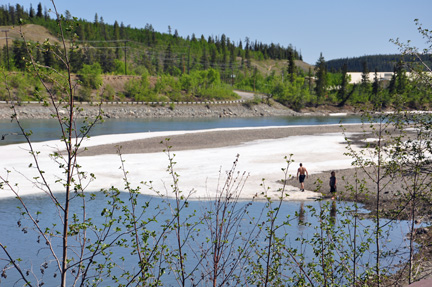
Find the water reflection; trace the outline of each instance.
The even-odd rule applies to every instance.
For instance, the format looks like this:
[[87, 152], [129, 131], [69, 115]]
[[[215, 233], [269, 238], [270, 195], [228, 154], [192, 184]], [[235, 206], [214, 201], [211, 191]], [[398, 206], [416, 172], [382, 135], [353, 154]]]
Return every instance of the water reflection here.
[[332, 200], [330, 212], [330, 215], [333, 221], [334, 221], [335, 223], [337, 210], [336, 205], [336, 200]]
[[305, 221], [305, 214], [304, 205], [304, 201], [302, 201], [302, 203], [301, 201], [299, 205], [300, 209], [299, 207], [298, 218], [298, 225], [300, 226], [304, 225]]
[[[288, 246], [302, 250], [306, 262], [315, 257], [313, 249], [303, 243], [302, 238], [313, 238], [317, 232], [317, 228], [322, 224], [322, 220], [319, 216], [320, 212], [325, 212], [324, 216], [332, 219], [335, 224], [331, 227], [337, 230], [343, 230], [339, 223], [352, 215], [344, 211], [352, 205], [351, 203], [339, 202], [333, 201], [319, 201], [283, 202], [275, 224], [282, 227], [277, 230], [284, 243]], [[39, 242], [36, 234], [28, 228], [28, 232], [23, 235], [22, 228], [27, 225], [25, 221], [20, 221], [20, 210], [17, 209], [18, 201], [14, 199], [0, 200], [0, 211], [2, 215], [2, 221], [0, 221], [0, 242], [8, 246], [15, 256], [23, 258], [30, 266], [36, 262], [44, 260], [43, 256], [48, 256], [44, 244]], [[170, 219], [171, 213], [167, 203], [174, 204], [172, 200], [146, 196], [139, 196], [137, 206], [143, 206], [147, 204], [150, 208], [146, 209], [143, 218], [150, 218], [156, 215], [157, 219], [147, 226], [148, 230], [157, 233], [162, 231], [158, 222], [163, 224]], [[45, 197], [41, 195], [25, 197], [24, 199], [30, 212], [43, 211], [38, 216], [38, 220], [45, 226], [50, 228], [55, 224], [61, 225], [56, 215], [56, 210], [52, 207], [52, 202]], [[197, 221], [196, 227], [200, 229], [200, 233], [189, 246], [203, 246], [208, 236], [206, 227], [198, 225], [204, 215], [209, 216], [213, 201], [190, 201], [184, 215], [186, 217], [193, 214], [192, 219]], [[247, 219], [239, 227], [235, 234], [245, 234], [256, 232], [258, 223], [265, 222], [266, 218], [261, 216], [266, 208], [266, 202], [255, 202], [243, 201], [237, 203], [239, 208], [247, 207], [249, 211]], [[94, 200], [86, 203], [87, 216], [93, 218], [95, 223], [99, 225], [104, 224], [105, 219], [101, 214], [101, 210], [107, 203], [103, 196], [99, 195]], [[392, 241], [388, 248], [399, 248], [403, 240], [399, 229], [391, 235]], [[257, 244], [265, 244], [267, 237], [267, 232], [257, 233]], [[8, 272], [8, 279], [2, 279], [2, 283], [10, 283], [17, 279], [17, 273]], [[124, 268], [134, 268], [137, 259], [127, 257]], [[78, 214], [82, 213], [82, 205], [79, 201], [71, 206], [73, 212]], [[53, 287], [58, 280], [46, 277], [45, 285]], [[121, 198], [124, 202], [128, 202], [127, 193], [121, 193]], [[368, 226], [374, 223], [370, 220], [365, 220], [363, 226]], [[290, 224], [291, 220], [297, 219], [299, 224]], [[16, 222], [21, 222], [21, 228], [17, 228]], [[254, 218], [259, 218], [259, 222], [254, 222]], [[59, 201], [63, 201], [61, 195]], [[169, 240], [164, 244], [170, 244]], [[121, 252], [121, 256], [127, 256]]]

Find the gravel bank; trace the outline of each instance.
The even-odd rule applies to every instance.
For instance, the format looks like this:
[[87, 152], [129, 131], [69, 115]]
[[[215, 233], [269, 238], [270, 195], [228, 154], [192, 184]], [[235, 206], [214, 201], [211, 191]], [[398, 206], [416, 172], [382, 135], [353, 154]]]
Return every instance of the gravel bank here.
[[[153, 106], [141, 104], [114, 104], [103, 104], [101, 107], [105, 117], [110, 118], [154, 118], [187, 117], [192, 118], [197, 117], [201, 118], [230, 117], [245, 117], [268, 116], [287, 116], [300, 114], [292, 110], [276, 104], [272, 106], [262, 104], [258, 105], [238, 104], [182, 104], [171, 106]], [[47, 107], [37, 104], [24, 104], [15, 108], [20, 118], [26, 118], [45, 119], [50, 118], [54, 111], [53, 107]], [[83, 111], [76, 115], [79, 117], [89, 117], [96, 116], [100, 110], [98, 106], [82, 104]], [[0, 104], [0, 119], [8, 119], [13, 115], [13, 111], [8, 104]], [[62, 108], [61, 113], [67, 113]]]
[[[337, 112], [352, 114], [353, 112], [349, 110], [329, 109], [324, 108], [319, 111], [307, 111], [299, 113], [277, 103], [273, 103], [271, 106], [264, 104], [259, 104], [255, 105], [246, 103], [226, 104], [185, 104], [158, 106], [154, 106], [143, 104], [134, 104], [103, 104], [101, 108], [106, 118], [203, 118], [237, 117], [282, 116], [319, 115], [326, 115]], [[30, 119], [49, 119], [54, 112], [53, 107], [36, 104], [23, 104], [14, 106], [20, 119]], [[97, 115], [99, 111], [98, 105], [78, 104], [83, 110], [76, 117], [93, 117]], [[11, 104], [0, 103], [0, 119], [10, 119], [14, 112], [11, 108]], [[66, 115], [67, 111], [61, 108], [60, 112]]]

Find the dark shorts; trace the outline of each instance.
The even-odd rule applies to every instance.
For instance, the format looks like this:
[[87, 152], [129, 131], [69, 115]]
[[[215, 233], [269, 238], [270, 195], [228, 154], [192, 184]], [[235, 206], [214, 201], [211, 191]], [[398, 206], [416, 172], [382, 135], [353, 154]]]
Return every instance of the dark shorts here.
[[330, 187], [330, 192], [332, 193], [336, 193], [337, 189], [336, 191], [336, 187]]
[[300, 183], [304, 182], [305, 178], [305, 175], [300, 175], [299, 177], [299, 181]]

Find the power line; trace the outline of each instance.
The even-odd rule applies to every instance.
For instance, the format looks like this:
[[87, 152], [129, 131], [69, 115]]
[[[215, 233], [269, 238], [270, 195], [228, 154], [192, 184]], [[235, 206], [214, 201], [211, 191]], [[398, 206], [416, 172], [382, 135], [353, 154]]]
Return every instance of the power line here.
[[10, 71], [10, 67], [9, 54], [8, 39], [7, 33], [10, 31], [7, 29], [0, 31], [5, 33], [6, 44], [7, 48], [7, 52], [8, 66], [8, 71]]
[[97, 43], [101, 42], [99, 43], [110, 42], [126, 42], [130, 40], [78, 40], [73, 42], [86, 43]]

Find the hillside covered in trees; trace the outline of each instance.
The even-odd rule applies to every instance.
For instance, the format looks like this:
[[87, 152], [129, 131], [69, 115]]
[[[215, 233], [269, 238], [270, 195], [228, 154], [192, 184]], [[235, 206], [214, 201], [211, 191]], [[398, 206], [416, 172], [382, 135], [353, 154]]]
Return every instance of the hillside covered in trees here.
[[[8, 72], [12, 96], [19, 100], [44, 100], [44, 91], [31, 75], [31, 70], [36, 68], [28, 65], [32, 60], [41, 69], [64, 71], [65, 65], [57, 55], [66, 54], [72, 71], [80, 81], [74, 97], [83, 101], [113, 101], [117, 100], [146, 101], [205, 101], [237, 98], [232, 89], [248, 90], [266, 94], [265, 103], [276, 101], [296, 110], [323, 105], [343, 106], [348, 105], [370, 104], [376, 107], [408, 107], [417, 109], [428, 108], [432, 100], [432, 96], [422, 83], [414, 83], [406, 74], [410, 62], [410, 58], [375, 56], [356, 59], [343, 59], [326, 62], [321, 54], [314, 66], [303, 63], [301, 54], [291, 45], [284, 47], [278, 44], [267, 44], [247, 38], [236, 43], [225, 34], [218, 36], [190, 35], [185, 38], [180, 37], [177, 30], [169, 28], [168, 34], [155, 31], [150, 23], [141, 28], [134, 28], [115, 21], [112, 25], [104, 22], [103, 17], [96, 14], [93, 22], [75, 18], [67, 10], [61, 16], [62, 22], [56, 21], [57, 17], [40, 4], [28, 7], [5, 5], [0, 6], [0, 24], [8, 40], [0, 42], [0, 68]], [[371, 83], [366, 75], [360, 85], [351, 84], [347, 71], [361, 71], [365, 75], [370, 72], [390, 69], [394, 74], [390, 82], [382, 81], [377, 77]], [[102, 75], [131, 76], [120, 91], [104, 81]], [[60, 22], [67, 42], [67, 47], [59, 46]], [[24, 38], [19, 37], [19, 29], [33, 29], [31, 33], [27, 33]], [[0, 100], [7, 100], [11, 95], [0, 89]], [[33, 38], [38, 35], [51, 35], [46, 42], [45, 37]]]
[[[155, 31], [151, 24], [146, 24], [144, 28], [132, 28], [116, 21], [113, 25], [105, 23], [102, 16], [96, 14], [93, 23], [85, 20], [73, 18], [69, 12], [65, 11], [64, 17], [65, 21], [73, 21], [68, 38], [75, 44], [80, 46], [80, 57], [75, 57], [71, 59], [74, 69], [79, 70], [83, 64], [91, 64], [96, 61], [100, 63], [104, 73], [115, 72], [115, 60], [123, 61], [126, 53], [128, 59], [137, 59], [139, 64], [144, 64], [150, 73], [157, 73], [168, 72], [172, 74], [198, 69], [205, 69], [211, 67], [227, 72], [239, 57], [246, 66], [251, 60], [286, 60], [292, 57], [297, 60], [302, 60], [299, 52], [291, 46], [287, 47], [272, 43], [266, 44], [246, 38], [244, 42], [236, 43], [224, 34], [217, 36], [210, 36], [206, 39], [203, 35], [197, 36], [193, 34], [185, 39], [179, 36], [177, 30], [172, 31], [169, 27], [169, 33], [162, 33]], [[20, 18], [24, 22], [44, 26], [54, 35], [58, 36], [60, 32], [57, 22], [51, 13], [39, 3], [36, 10], [32, 6], [27, 9], [19, 5], [14, 6], [6, 5], [0, 6], [0, 25], [20, 25]], [[137, 62], [128, 60], [130, 72], [135, 68], [132, 64]], [[77, 60], [82, 57], [82, 61]]]
[[[327, 61], [327, 66], [330, 71], [340, 71], [345, 63], [346, 63], [348, 72], [362, 72], [364, 67], [364, 63], [366, 63], [370, 71], [387, 72], [393, 72], [400, 61], [406, 62], [417, 61], [410, 55], [406, 55], [395, 54], [391, 55], [372, 55], [350, 58], [344, 58], [331, 60]], [[431, 55], [425, 59], [425, 63], [430, 67], [432, 63], [432, 55]]]

